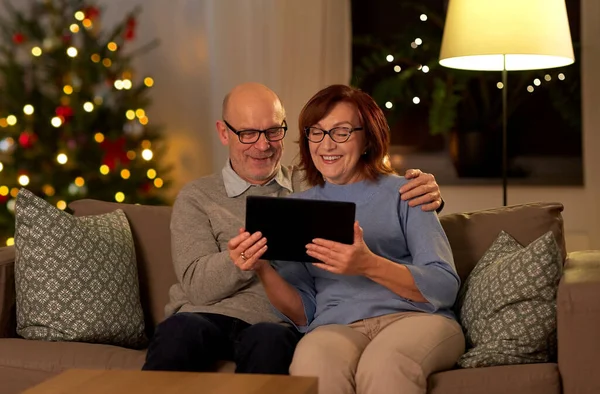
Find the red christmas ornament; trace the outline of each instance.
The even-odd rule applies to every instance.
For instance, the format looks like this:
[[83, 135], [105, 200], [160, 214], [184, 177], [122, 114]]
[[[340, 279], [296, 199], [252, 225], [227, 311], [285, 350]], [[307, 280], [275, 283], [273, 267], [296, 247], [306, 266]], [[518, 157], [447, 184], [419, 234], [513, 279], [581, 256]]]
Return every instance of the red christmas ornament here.
[[55, 111], [56, 115], [62, 118], [64, 122], [67, 122], [72, 118], [74, 113], [73, 109], [69, 106], [61, 105], [61, 106], [57, 107]]
[[23, 43], [25, 40], [25, 36], [21, 33], [15, 33], [12, 38], [14, 43], [18, 45]]
[[124, 35], [125, 40], [130, 41], [134, 39], [135, 37], [135, 28], [137, 23], [135, 18], [133, 17], [129, 17], [126, 23], [126, 27]]
[[89, 6], [91, 7], [87, 7], [83, 10], [85, 17], [91, 20], [93, 20], [97, 18], [99, 16], [100, 12], [98, 8], [93, 6]]
[[37, 136], [35, 133], [27, 131], [23, 131], [19, 136], [18, 141], [21, 146], [25, 149], [31, 148], [35, 143], [37, 140]]
[[126, 140], [124, 137], [121, 137], [113, 141], [112, 141], [107, 138], [100, 144], [105, 153], [102, 160], [102, 164], [108, 166], [111, 171], [116, 168], [117, 164], [126, 165], [130, 162], [125, 148]]

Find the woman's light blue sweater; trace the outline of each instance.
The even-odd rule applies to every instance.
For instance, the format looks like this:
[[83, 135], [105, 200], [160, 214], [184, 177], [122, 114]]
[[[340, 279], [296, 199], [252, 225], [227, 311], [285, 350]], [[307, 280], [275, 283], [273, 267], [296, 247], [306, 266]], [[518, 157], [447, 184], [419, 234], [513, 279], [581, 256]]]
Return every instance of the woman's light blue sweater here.
[[408, 181], [402, 176], [380, 176], [377, 181], [363, 181], [346, 185], [325, 184], [291, 196], [297, 198], [354, 202], [356, 206], [356, 218], [363, 229], [365, 242], [373, 253], [397, 263], [406, 265], [414, 278], [417, 287], [428, 302], [421, 303], [408, 300], [366, 277], [333, 274], [308, 264], [294, 262], [276, 261], [272, 263], [282, 277], [297, 289], [301, 296], [308, 325], [296, 328], [303, 332], [308, 332], [319, 326], [329, 324], [347, 324], [363, 319], [404, 311], [415, 311], [440, 314], [454, 319], [452, 308], [461, 282], [456, 272], [449, 243], [435, 212], [423, 212], [420, 207], [409, 207], [408, 203], [400, 199], [399, 188]]

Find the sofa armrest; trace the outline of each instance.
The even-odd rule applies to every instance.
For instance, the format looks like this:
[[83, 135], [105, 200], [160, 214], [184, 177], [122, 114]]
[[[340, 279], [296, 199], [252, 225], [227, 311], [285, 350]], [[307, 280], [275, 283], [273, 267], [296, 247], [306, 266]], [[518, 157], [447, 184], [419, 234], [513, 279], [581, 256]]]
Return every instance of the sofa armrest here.
[[15, 254], [15, 250], [14, 246], [0, 247], [0, 338], [11, 337], [16, 336], [16, 305], [15, 282], [14, 270]]
[[598, 370], [598, 366], [600, 351], [600, 251], [580, 251], [569, 253], [565, 264], [564, 273], [559, 285], [557, 299], [558, 362], [563, 386], [563, 394], [600, 393], [600, 374]]

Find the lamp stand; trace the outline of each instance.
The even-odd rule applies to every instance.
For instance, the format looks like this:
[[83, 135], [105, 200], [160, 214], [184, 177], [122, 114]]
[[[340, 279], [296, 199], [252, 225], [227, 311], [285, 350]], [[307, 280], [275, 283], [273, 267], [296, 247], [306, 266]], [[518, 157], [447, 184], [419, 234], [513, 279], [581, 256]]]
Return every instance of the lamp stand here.
[[503, 55], [503, 59], [502, 82], [503, 86], [502, 91], [502, 167], [503, 189], [503, 206], [507, 206], [507, 180], [508, 174], [507, 135], [507, 88], [508, 90], [507, 82], [506, 55]]

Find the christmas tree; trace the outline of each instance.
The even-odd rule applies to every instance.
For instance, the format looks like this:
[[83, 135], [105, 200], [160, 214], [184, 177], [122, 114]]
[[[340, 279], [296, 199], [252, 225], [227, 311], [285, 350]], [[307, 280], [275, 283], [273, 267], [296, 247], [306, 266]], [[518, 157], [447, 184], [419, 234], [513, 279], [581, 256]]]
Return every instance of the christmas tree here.
[[137, 76], [131, 66], [134, 58], [155, 46], [155, 41], [132, 49], [139, 9], [130, 10], [119, 24], [104, 32], [100, 27], [102, 10], [91, 0], [29, 0], [26, 10], [17, 9], [7, 2], [5, 15], [0, 24], [0, 243], [9, 245], [13, 243], [15, 198], [20, 187], [24, 187], [64, 210], [70, 201], [87, 198], [128, 203], [163, 204], [163, 191], [168, 185], [168, 170], [160, 161], [164, 151], [164, 143], [156, 126], [150, 123], [146, 111], [149, 104], [148, 91], [155, 81], [149, 76]]

